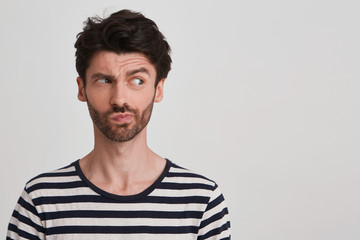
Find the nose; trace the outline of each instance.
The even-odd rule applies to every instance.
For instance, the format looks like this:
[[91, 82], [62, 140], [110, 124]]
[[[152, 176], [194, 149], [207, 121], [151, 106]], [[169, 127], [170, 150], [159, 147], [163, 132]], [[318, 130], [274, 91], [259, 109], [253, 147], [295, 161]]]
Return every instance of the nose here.
[[116, 107], [116, 106], [121, 107], [128, 103], [129, 92], [125, 85], [118, 82], [118, 83], [113, 84], [111, 92], [110, 102], [111, 106]]

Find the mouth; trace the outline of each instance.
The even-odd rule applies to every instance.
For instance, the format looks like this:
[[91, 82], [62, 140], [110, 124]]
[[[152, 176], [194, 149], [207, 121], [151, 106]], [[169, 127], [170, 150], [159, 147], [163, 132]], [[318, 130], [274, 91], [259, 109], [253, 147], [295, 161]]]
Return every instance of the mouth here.
[[119, 113], [115, 114], [115, 115], [111, 117], [111, 120], [115, 121], [116, 123], [123, 124], [130, 122], [132, 120], [133, 116], [132, 114], [124, 113]]

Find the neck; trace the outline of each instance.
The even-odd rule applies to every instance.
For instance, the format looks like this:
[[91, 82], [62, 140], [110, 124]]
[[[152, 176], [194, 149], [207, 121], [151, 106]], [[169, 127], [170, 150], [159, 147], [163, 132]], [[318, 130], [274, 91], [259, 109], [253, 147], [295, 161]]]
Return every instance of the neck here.
[[146, 127], [143, 131], [136, 136], [132, 140], [125, 142], [115, 142], [107, 138], [97, 129], [95, 129], [95, 141], [94, 148], [87, 156], [80, 160], [80, 166], [85, 175], [91, 182], [104, 190], [114, 194], [127, 195], [132, 195], [140, 192], [152, 184], [161, 174], [165, 166], [165, 160], [156, 154], [148, 147], [146, 139]]

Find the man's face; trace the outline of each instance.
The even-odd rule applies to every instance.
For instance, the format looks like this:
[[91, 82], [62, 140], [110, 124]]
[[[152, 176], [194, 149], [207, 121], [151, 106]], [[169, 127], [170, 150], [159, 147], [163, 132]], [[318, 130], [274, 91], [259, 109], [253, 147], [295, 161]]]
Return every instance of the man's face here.
[[78, 78], [79, 93], [78, 96], [81, 101], [86, 101], [89, 109], [90, 115], [96, 128], [95, 127], [96, 134], [102, 134], [112, 141], [121, 142], [129, 141], [139, 134], [146, 127], [151, 115], [153, 103], [161, 101], [163, 94], [163, 86], [164, 80], [161, 80], [155, 88], [155, 84], [156, 70], [149, 60], [143, 55], [139, 53], [131, 53], [119, 55], [113, 52], [101, 51], [94, 55], [86, 72], [86, 88], [84, 87], [82, 79]]

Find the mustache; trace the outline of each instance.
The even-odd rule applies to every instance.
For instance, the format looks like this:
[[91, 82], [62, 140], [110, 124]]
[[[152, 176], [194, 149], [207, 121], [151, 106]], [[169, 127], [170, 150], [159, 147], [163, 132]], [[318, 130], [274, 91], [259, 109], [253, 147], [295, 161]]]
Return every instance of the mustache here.
[[106, 113], [107, 116], [113, 113], [123, 113], [127, 112], [134, 113], [135, 115], [137, 114], [137, 110], [131, 107], [126, 104], [125, 104], [121, 106], [114, 105], [116, 106], [113, 106], [112, 110], [110, 110], [107, 112]]

